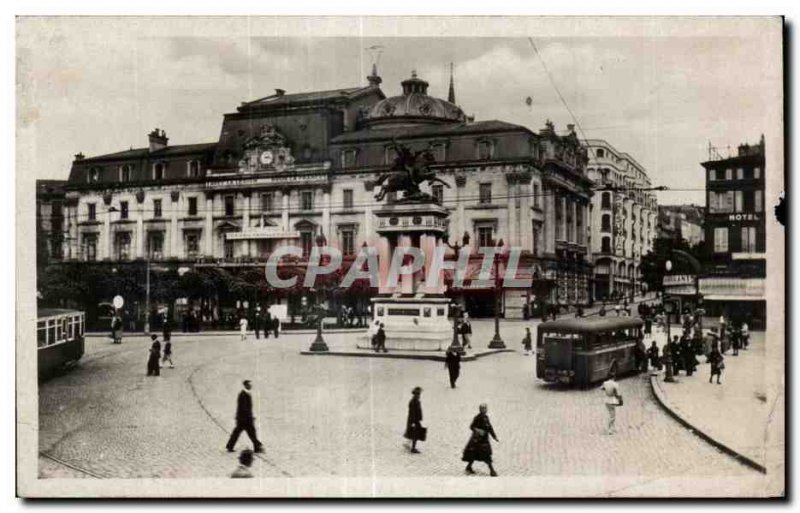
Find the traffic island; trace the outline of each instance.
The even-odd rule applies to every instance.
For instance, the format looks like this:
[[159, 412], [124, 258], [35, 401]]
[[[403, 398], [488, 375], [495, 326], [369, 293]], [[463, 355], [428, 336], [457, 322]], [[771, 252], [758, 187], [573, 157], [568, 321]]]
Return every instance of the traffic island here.
[[[303, 355], [328, 356], [354, 357], [371, 358], [382, 358], [437, 361], [444, 362], [446, 355], [445, 351], [438, 352], [424, 351], [403, 351], [375, 352], [374, 350], [360, 349], [347, 350], [339, 349], [335, 349], [324, 352], [314, 352], [306, 350], [299, 352]], [[469, 352], [461, 357], [461, 362], [473, 361], [479, 358], [495, 354], [509, 352], [516, 352], [512, 349], [488, 349], [481, 351]]]

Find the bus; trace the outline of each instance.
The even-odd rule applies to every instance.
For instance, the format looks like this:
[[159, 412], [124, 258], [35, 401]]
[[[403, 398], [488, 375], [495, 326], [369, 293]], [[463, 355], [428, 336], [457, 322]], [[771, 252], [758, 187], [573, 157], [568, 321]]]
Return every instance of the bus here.
[[548, 382], [556, 382], [584, 386], [607, 379], [612, 372], [619, 375], [635, 370], [635, 360], [634, 353], [637, 342], [643, 335], [643, 322], [640, 318], [626, 317], [593, 317], [567, 319], [545, 322], [538, 326], [537, 335], [537, 351], [536, 374], [538, 378]]
[[80, 311], [65, 309], [39, 309], [37, 317], [37, 334], [38, 372], [40, 380], [50, 377], [59, 370], [70, 364], [77, 362], [84, 354], [85, 313]]

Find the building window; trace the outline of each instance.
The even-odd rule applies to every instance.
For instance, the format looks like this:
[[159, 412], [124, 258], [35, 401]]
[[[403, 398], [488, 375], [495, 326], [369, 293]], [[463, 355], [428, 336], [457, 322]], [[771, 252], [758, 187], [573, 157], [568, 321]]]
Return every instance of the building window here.
[[95, 221], [96, 219], [96, 204], [94, 203], [88, 203], [87, 206], [88, 211], [87, 213], [87, 217], [89, 221]]
[[93, 168], [90, 168], [87, 174], [87, 182], [90, 183], [96, 183], [100, 181], [100, 168], [96, 167], [91, 167]]
[[436, 184], [431, 187], [432, 196], [437, 204], [442, 204], [444, 199], [444, 187], [440, 184]]
[[601, 239], [601, 252], [604, 253], [611, 253], [611, 238], [607, 236]]
[[754, 191], [754, 208], [755, 212], [761, 212], [763, 209], [763, 191], [759, 190], [755, 190], [757, 191]]
[[268, 258], [271, 253], [272, 253], [274, 240], [272, 239], [262, 239], [258, 241], [258, 253], [259, 257], [264, 258]]
[[311, 252], [313, 241], [313, 233], [307, 230], [305, 231], [301, 231], [300, 236], [301, 242], [301, 246], [304, 258], [308, 258]]
[[709, 197], [709, 213], [729, 213], [733, 212], [734, 206], [734, 191], [727, 191], [725, 192], [710, 192]]
[[492, 141], [480, 141], [478, 144], [478, 160], [488, 160], [493, 158], [493, 149], [494, 149]]
[[226, 195], [224, 198], [224, 216], [233, 216], [235, 212], [235, 197], [232, 195]]
[[187, 173], [189, 178], [196, 178], [200, 176], [200, 162], [196, 160], [188, 162], [188, 169]]
[[438, 144], [434, 144], [431, 149], [431, 152], [434, 157], [435, 161], [442, 162], [446, 160], [446, 145], [440, 143]]
[[162, 200], [160, 199], [155, 199], [153, 200], [154, 218], [161, 218], [162, 216]]
[[184, 242], [186, 254], [187, 258], [196, 258], [199, 254], [199, 243], [200, 235], [198, 231], [186, 231], [184, 235], [185, 239]]
[[604, 149], [600, 148], [602, 149], [597, 149], [596, 153], [598, 158], [604, 158], [605, 156], [605, 154]]
[[728, 168], [725, 172], [725, 180], [732, 180], [733, 178], [733, 170], [732, 168]]
[[756, 251], [756, 227], [742, 227], [741, 232], [741, 252], [751, 253]]
[[753, 178], [756, 179], [760, 179], [761, 174], [761, 170], [760, 167], [757, 167], [753, 168]]
[[535, 208], [540, 208], [541, 204], [541, 189], [539, 184], [534, 182], [533, 187], [533, 204]]
[[234, 245], [233, 240], [229, 240], [225, 239], [223, 243], [223, 253], [224, 259], [230, 260], [234, 258]]
[[716, 181], [716, 170], [714, 169], [712, 169], [708, 171], [708, 180], [711, 181]]
[[120, 181], [123, 182], [127, 182], [131, 181], [132, 175], [132, 170], [131, 166], [127, 165], [125, 165], [120, 167]]
[[313, 210], [313, 191], [301, 191], [301, 210], [307, 211], [309, 210]]
[[129, 207], [128, 201], [120, 201], [120, 219], [128, 219], [129, 215]]
[[164, 231], [153, 231], [148, 233], [147, 242], [147, 253], [151, 259], [161, 259], [163, 255]]
[[270, 192], [266, 193], [261, 193], [261, 210], [264, 212], [271, 212], [273, 209], [273, 193]]
[[341, 250], [343, 255], [346, 256], [353, 255], [355, 252], [355, 232], [352, 228], [348, 228], [341, 231]]
[[343, 192], [343, 208], [348, 210], [353, 208], [353, 189], [344, 189]]
[[85, 260], [90, 261], [95, 261], [97, 257], [97, 234], [86, 234], [83, 236], [84, 256]]
[[115, 243], [116, 255], [118, 260], [128, 260], [130, 257], [131, 235], [130, 232], [122, 232], [116, 234], [115, 239]]
[[154, 180], [163, 180], [166, 166], [164, 163], [157, 163], [154, 165], [153, 172]]
[[356, 149], [349, 149], [347, 150], [343, 150], [341, 154], [341, 163], [342, 167], [355, 167], [356, 163]]
[[188, 197], [188, 215], [191, 216], [196, 216], [198, 212], [197, 205], [197, 197]]
[[743, 197], [743, 191], [737, 190], [734, 194], [734, 212], [741, 212], [744, 210]]
[[718, 227], [714, 229], [714, 253], [724, 253], [728, 252], [728, 227]]
[[607, 192], [602, 193], [601, 202], [601, 208], [608, 209], [612, 208], [611, 207], [611, 193]]
[[736, 173], [736, 179], [739, 180], [743, 180], [744, 178], [744, 169], [742, 168], [737, 168]]
[[611, 232], [611, 215], [609, 214], [604, 214], [601, 219], [601, 231]]
[[493, 232], [493, 226], [478, 226], [477, 231], [478, 247], [489, 247], [494, 245]]
[[492, 189], [490, 183], [481, 183], [479, 186], [479, 204], [490, 204], [492, 201]]

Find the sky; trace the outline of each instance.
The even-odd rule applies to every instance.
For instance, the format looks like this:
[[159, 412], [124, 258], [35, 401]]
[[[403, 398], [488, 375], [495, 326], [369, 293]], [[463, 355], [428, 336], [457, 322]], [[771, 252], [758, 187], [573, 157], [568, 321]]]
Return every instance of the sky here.
[[17, 99], [18, 134], [31, 135], [35, 150], [30, 164], [37, 178], [66, 179], [74, 154], [98, 155], [147, 145], [147, 133], [156, 127], [166, 130], [171, 145], [217, 141], [224, 112], [233, 112], [241, 102], [271, 95], [277, 87], [289, 93], [364, 85], [372, 63], [376, 60], [386, 96], [401, 94], [400, 82], [414, 71], [430, 83], [429, 94], [446, 99], [451, 61], [454, 66], [456, 100], [465, 112], [479, 120], [499, 119], [538, 131], [549, 118], [561, 131], [576, 118], [581, 138], [604, 139], [620, 151], [628, 153], [646, 169], [654, 185], [664, 185], [675, 190], [658, 194], [660, 204], [704, 203], [702, 161], [708, 160], [708, 143], [721, 147], [723, 155], [743, 142], [756, 143], [764, 130], [767, 106], [780, 101], [781, 70], [774, 70], [775, 52], [757, 32], [673, 37], [669, 35], [597, 36], [578, 30], [557, 36], [531, 34], [536, 49], [526, 37], [468, 37], [468, 31], [456, 37], [385, 37], [350, 35], [331, 37], [305, 37], [311, 29], [286, 38], [219, 30], [211, 34], [185, 27], [176, 34], [111, 24], [100, 18], [76, 23], [67, 18], [44, 26], [36, 23], [18, 24]]

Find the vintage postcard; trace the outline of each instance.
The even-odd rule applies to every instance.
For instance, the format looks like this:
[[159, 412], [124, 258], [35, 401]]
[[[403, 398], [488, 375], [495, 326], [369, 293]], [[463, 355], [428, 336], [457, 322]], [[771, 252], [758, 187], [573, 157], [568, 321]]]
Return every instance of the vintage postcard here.
[[785, 496], [785, 310], [783, 18], [770, 17], [19, 17], [16, 24], [17, 494], [23, 497], [477, 498], [506, 497], [729, 497], [772, 498]]

